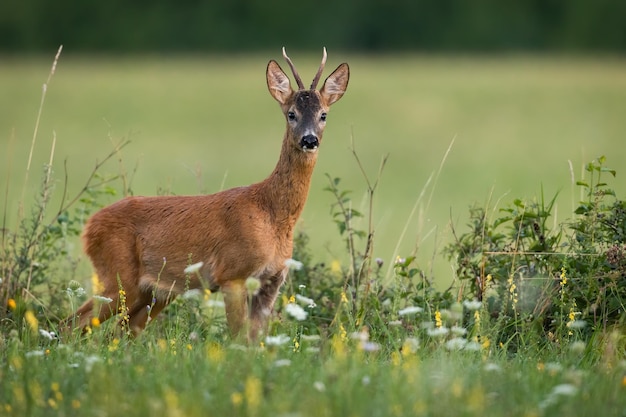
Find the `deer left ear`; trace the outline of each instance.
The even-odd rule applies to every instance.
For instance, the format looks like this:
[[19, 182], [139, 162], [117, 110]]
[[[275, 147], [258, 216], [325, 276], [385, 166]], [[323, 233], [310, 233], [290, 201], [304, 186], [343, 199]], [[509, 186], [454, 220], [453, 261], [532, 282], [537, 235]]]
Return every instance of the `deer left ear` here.
[[337, 67], [337, 69], [327, 77], [320, 92], [323, 98], [329, 106], [339, 100], [344, 94], [347, 88], [350, 74], [348, 63], [343, 63]]
[[272, 60], [268, 64], [266, 78], [267, 76], [267, 83], [270, 94], [281, 104], [285, 104], [293, 92], [289, 79], [282, 70], [276, 61]]

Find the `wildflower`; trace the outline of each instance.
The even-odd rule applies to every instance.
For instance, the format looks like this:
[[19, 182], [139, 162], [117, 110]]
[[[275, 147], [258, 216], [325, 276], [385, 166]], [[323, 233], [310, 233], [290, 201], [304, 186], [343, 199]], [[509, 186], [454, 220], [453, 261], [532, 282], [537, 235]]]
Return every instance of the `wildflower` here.
[[284, 263], [287, 268], [294, 270], [301, 270], [303, 266], [303, 264], [302, 262], [289, 258], [291, 259], [287, 259]]
[[338, 274], [341, 273], [341, 265], [339, 261], [337, 260], [333, 260], [330, 267], [332, 273]]
[[580, 340], [579, 340], [572, 342], [569, 347], [570, 351], [574, 353], [580, 354], [584, 352], [586, 348], [586, 343]]
[[261, 282], [258, 278], [254, 277], [248, 277], [245, 282], [245, 284], [247, 291], [250, 296], [255, 295], [257, 294], [261, 286]]
[[200, 290], [198, 289], [192, 289], [185, 291], [181, 296], [182, 299], [187, 300], [197, 299], [201, 298], [202, 294]]
[[497, 364], [493, 363], [486, 363], [483, 369], [488, 372], [499, 372], [501, 371], [501, 367]]
[[556, 395], [569, 396], [573, 396], [577, 394], [578, 390], [578, 388], [574, 385], [564, 383], [566, 384], [561, 384], [554, 387], [552, 391], [552, 394]]
[[374, 352], [380, 350], [380, 345], [377, 343], [369, 341], [361, 341], [358, 348], [366, 352]]
[[221, 300], [216, 300], [210, 299], [206, 301], [206, 306], [210, 308], [225, 308], [225, 303]]
[[287, 359], [278, 359], [280, 360], [276, 360], [273, 364], [273, 366], [277, 368], [290, 366], [291, 364], [291, 360]]
[[243, 401], [243, 395], [239, 392], [233, 392], [230, 397], [231, 401], [232, 404], [236, 407], [238, 407]]
[[586, 321], [582, 320], [571, 320], [573, 321], [569, 321], [566, 325], [568, 328], [578, 330], [583, 329], [587, 325]]
[[313, 384], [313, 387], [319, 392], [324, 392], [326, 389], [325, 385], [323, 382], [319, 381], [315, 381]]
[[405, 356], [411, 354], [416, 353], [420, 346], [419, 341], [420, 340], [414, 337], [409, 337], [407, 338], [406, 338], [401, 348], [401, 352], [403, 356]]
[[463, 305], [467, 310], [474, 311], [479, 310], [482, 306], [482, 302], [479, 301], [475, 299], [471, 300], [467, 300], [463, 301]]
[[97, 301], [103, 303], [111, 303], [113, 300], [111, 298], [99, 295], [93, 295], [93, 297], [92, 298]]
[[423, 312], [423, 308], [422, 308], [418, 306], [409, 306], [402, 309], [398, 311], [398, 316], [410, 315], [419, 313]]
[[295, 297], [296, 300], [302, 304], [307, 306], [310, 308], [312, 308], [316, 307], [316, 304], [314, 300], [312, 299], [299, 294], [296, 294]]
[[48, 340], [53, 340], [57, 339], [57, 336], [55, 332], [49, 332], [45, 330], [41, 329], [39, 329], [39, 331], [40, 335]]
[[362, 381], [361, 379], [362, 385], [366, 386], [370, 384], [371, 380], [371, 378], [370, 377], [366, 375], [367, 376], [363, 376]]
[[388, 324], [390, 326], [400, 326], [402, 325], [402, 321], [398, 320], [391, 320], [393, 321], [389, 321]]
[[450, 330], [446, 327], [440, 326], [442, 327], [438, 327], [427, 329], [427, 332], [428, 336], [433, 337], [439, 337], [444, 336], [448, 334]]
[[36, 333], [38, 330], [38, 321], [34, 314], [31, 310], [27, 310], [24, 315], [24, 318], [26, 322], [30, 328], [32, 332]]
[[406, 258], [402, 258], [399, 256], [397, 256], [395, 261], [395, 265], [398, 266], [405, 266], [406, 260]]
[[45, 355], [45, 352], [42, 350], [38, 350], [34, 351], [30, 351], [25, 353], [25, 357], [40, 357]]
[[376, 263], [379, 269], [380, 268], [383, 266], [384, 262], [382, 258], [378, 257], [375, 260]]
[[451, 351], [460, 350], [464, 348], [467, 342], [467, 340], [458, 336], [447, 341], [445, 345], [447, 349]]
[[253, 376], [248, 376], [245, 382], [244, 389], [244, 394], [249, 415], [254, 415], [258, 409], [261, 403], [262, 399], [262, 386], [261, 381], [257, 378]]
[[482, 347], [481, 344], [476, 341], [468, 341], [464, 347], [464, 350], [471, 351], [480, 351]]
[[310, 335], [302, 334], [301, 336], [301, 340], [304, 341], [317, 341], [321, 339], [320, 335]]
[[452, 326], [451, 330], [452, 334], [456, 335], [457, 336], [463, 336], [467, 334], [467, 329], [466, 329], [462, 327], [458, 326], [454, 325], [456, 326]]
[[276, 336], [267, 336], [265, 339], [265, 344], [269, 346], [279, 346], [284, 344], [290, 341], [290, 337], [284, 334], [280, 334]]
[[187, 266], [184, 270], [185, 275], [186, 274], [189, 274], [198, 273], [204, 264], [203, 262], [199, 262]]
[[438, 309], [435, 313], [435, 325], [437, 328], [441, 328], [443, 324], [442, 321], [441, 313]]
[[294, 303], [290, 303], [285, 306], [285, 310], [288, 314], [294, 318], [299, 321], [303, 321], [307, 318], [308, 314], [302, 307]]
[[17, 304], [15, 300], [11, 298], [11, 299], [8, 300], [7, 305], [9, 309], [13, 311], [16, 310], [17, 306]]
[[341, 293], [341, 302], [348, 303], [348, 299], [346, 294], [343, 290]]

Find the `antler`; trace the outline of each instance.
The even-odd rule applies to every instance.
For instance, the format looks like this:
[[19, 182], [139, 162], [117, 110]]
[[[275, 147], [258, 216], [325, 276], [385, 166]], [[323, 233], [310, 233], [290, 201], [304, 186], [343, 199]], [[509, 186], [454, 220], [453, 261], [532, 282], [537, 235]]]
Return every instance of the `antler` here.
[[312, 90], [316, 88], [320, 78], [323, 72], [327, 57], [327, 54], [325, 46], [323, 49], [323, 57], [319, 68], [312, 82], [310, 89]]
[[291, 69], [297, 84], [300, 90], [304, 90], [305, 88], [303, 83], [295, 68], [295, 67], [291, 60], [287, 55], [286, 52], [285, 47], [282, 48], [283, 56], [289, 65]]

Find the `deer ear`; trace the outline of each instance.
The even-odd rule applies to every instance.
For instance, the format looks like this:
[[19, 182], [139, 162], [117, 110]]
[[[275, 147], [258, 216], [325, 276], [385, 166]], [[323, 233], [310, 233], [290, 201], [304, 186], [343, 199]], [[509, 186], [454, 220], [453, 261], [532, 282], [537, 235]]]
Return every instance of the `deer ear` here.
[[330, 106], [341, 98], [347, 89], [350, 73], [348, 63], [343, 63], [332, 73], [326, 79], [320, 93], [328, 105]]
[[267, 76], [267, 83], [270, 94], [281, 104], [285, 104], [286, 102], [293, 92], [289, 79], [285, 74], [276, 61], [272, 60], [268, 62], [266, 78]]

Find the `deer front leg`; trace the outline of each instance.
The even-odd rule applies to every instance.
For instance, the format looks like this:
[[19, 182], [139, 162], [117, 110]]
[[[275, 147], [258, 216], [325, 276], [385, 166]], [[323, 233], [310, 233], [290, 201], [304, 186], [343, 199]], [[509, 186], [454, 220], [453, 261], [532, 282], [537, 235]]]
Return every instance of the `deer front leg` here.
[[251, 301], [249, 338], [252, 342], [266, 331], [267, 322], [272, 310], [280, 288], [284, 282], [286, 278], [288, 270], [284, 269], [278, 273], [262, 281], [262, 284], [258, 291], [253, 297]]
[[248, 317], [248, 298], [244, 280], [237, 280], [233, 281], [229, 281], [222, 285], [220, 289], [223, 294], [225, 306], [225, 310], [227, 322], [232, 338], [237, 339], [245, 337], [247, 332], [242, 332], [246, 324], [246, 321]]

